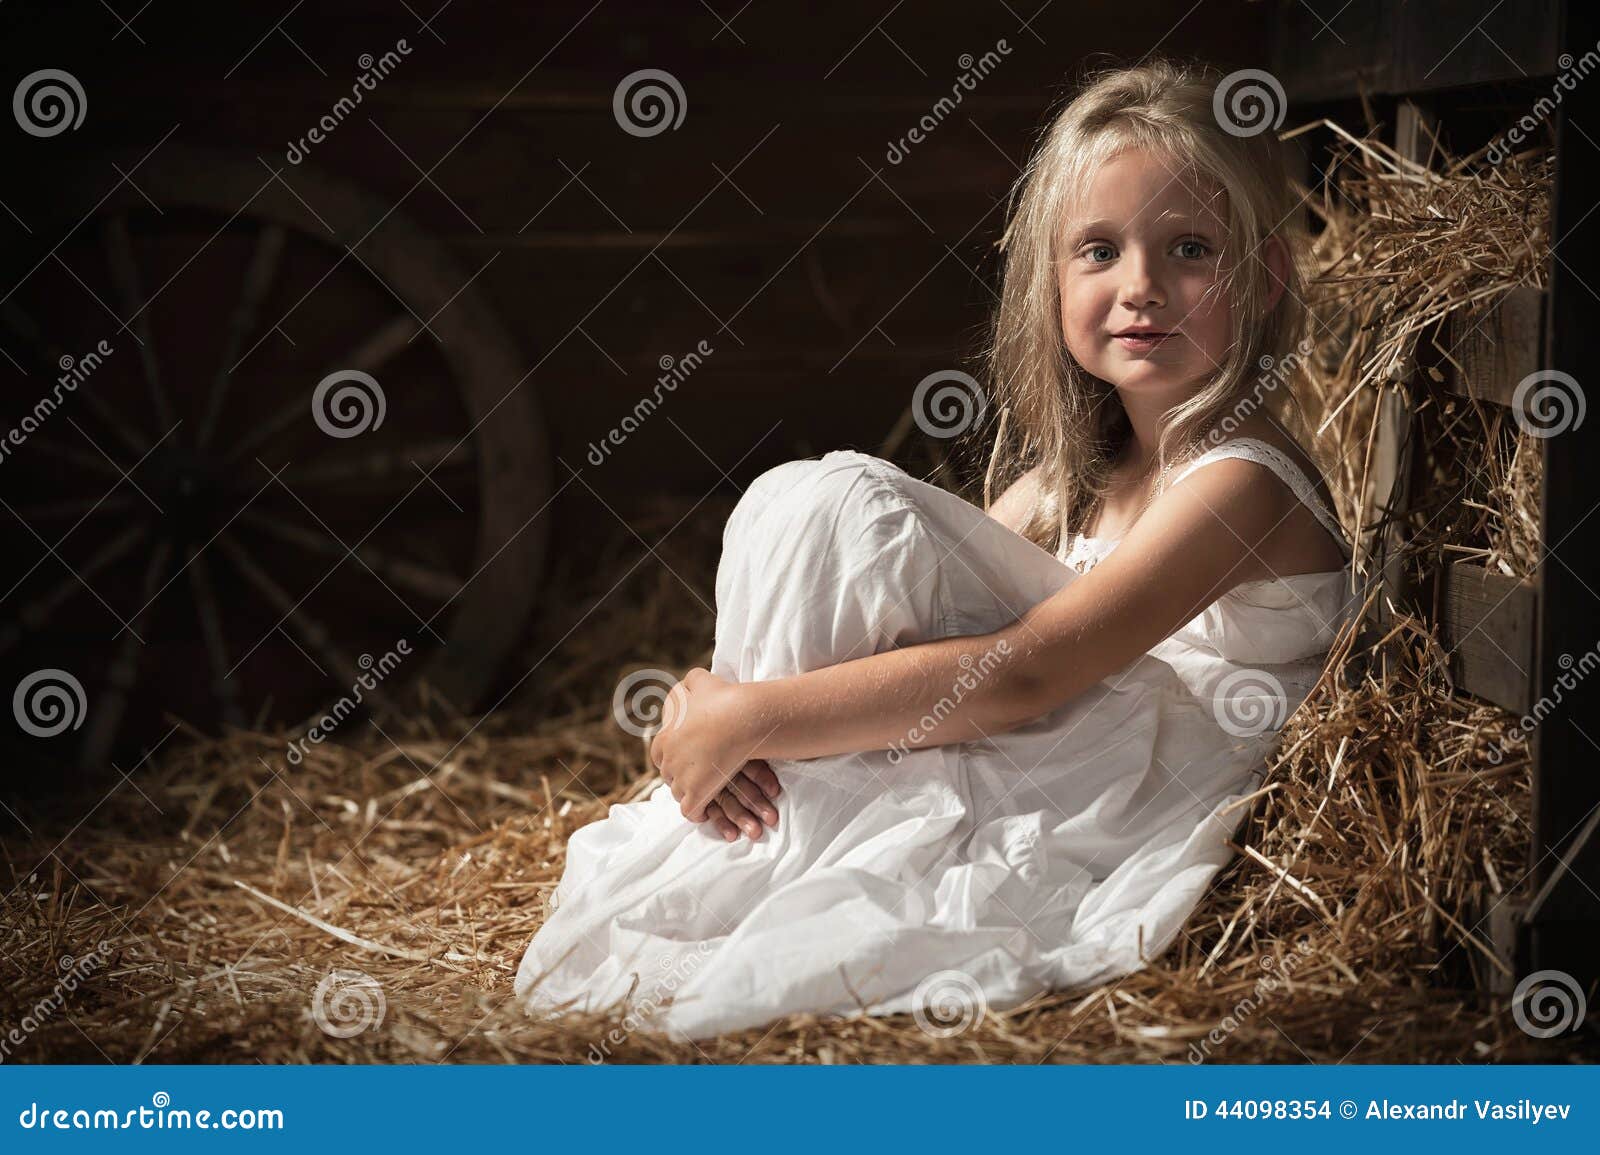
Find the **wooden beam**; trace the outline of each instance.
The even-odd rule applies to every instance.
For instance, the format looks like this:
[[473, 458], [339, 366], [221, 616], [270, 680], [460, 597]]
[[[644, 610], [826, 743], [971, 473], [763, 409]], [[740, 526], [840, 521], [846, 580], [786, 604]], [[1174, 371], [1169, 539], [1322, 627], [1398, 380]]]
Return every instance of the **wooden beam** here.
[[1513, 404], [1513, 394], [1518, 384], [1540, 367], [1543, 347], [1543, 319], [1546, 306], [1545, 293], [1529, 287], [1520, 287], [1511, 291], [1486, 312], [1451, 317], [1446, 345], [1450, 359], [1455, 363], [1447, 374], [1447, 386], [1457, 394], [1506, 406]]
[[1415, 96], [1447, 89], [1556, 74], [1562, 0], [1530, 0], [1494, 5], [1465, 5], [1456, 0], [1352, 0], [1343, 6], [1312, 6], [1299, 0], [1279, 0], [1271, 56], [1273, 73], [1283, 85], [1291, 103], [1389, 95]]
[[[1573, 672], [1576, 656], [1590, 652], [1600, 638], [1600, 599], [1595, 596], [1592, 559], [1600, 552], [1600, 518], [1593, 516], [1597, 495], [1595, 462], [1600, 461], [1600, 421], [1590, 415], [1544, 436], [1543, 528], [1545, 556], [1539, 568], [1536, 693], [1559, 705], [1533, 730], [1533, 832], [1531, 864], [1540, 910], [1529, 914], [1530, 969], [1562, 969], [1586, 989], [1600, 976], [1600, 872], [1591, 838], [1586, 855], [1572, 854], [1577, 837], [1600, 803], [1600, 776], [1594, 772], [1600, 703], [1600, 678]], [[1590, 380], [1600, 344], [1593, 318], [1597, 300], [1583, 273], [1600, 261], [1600, 231], [1580, 226], [1595, 204], [1589, 175], [1600, 161], [1600, 149], [1586, 127], [1600, 121], [1600, 89], [1580, 83], [1557, 108], [1552, 240], [1556, 257], [1551, 266], [1544, 366], [1582, 381]], [[1600, 40], [1600, 12], [1594, 4], [1568, 4], [1562, 49], [1580, 56]], [[1582, 390], [1571, 399], [1575, 419]]]
[[[1410, 477], [1413, 466], [1413, 412], [1409, 389], [1410, 379], [1416, 372], [1416, 359], [1413, 355], [1401, 372], [1402, 387], [1385, 388], [1379, 398], [1378, 425], [1368, 492], [1363, 499], [1369, 504], [1362, 524], [1370, 528], [1363, 536], [1362, 555], [1375, 563], [1384, 594], [1373, 603], [1373, 621], [1382, 628], [1392, 621], [1391, 604], [1398, 607], [1409, 594], [1400, 555], [1405, 543], [1404, 512], [1410, 504]], [[1401, 100], [1396, 109], [1395, 148], [1405, 156], [1421, 161], [1428, 157], [1431, 140], [1427, 130], [1435, 124], [1431, 112], [1415, 101]]]
[[1537, 583], [1496, 573], [1470, 561], [1456, 561], [1445, 568], [1440, 627], [1441, 641], [1450, 656], [1450, 673], [1458, 688], [1523, 716], [1531, 707], [1532, 670], [1534, 666]]

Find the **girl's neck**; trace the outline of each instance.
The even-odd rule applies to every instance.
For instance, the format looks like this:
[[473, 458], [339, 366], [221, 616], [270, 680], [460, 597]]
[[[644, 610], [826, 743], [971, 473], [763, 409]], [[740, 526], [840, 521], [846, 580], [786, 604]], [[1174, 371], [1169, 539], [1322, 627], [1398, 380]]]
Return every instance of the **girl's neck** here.
[[1202, 384], [1191, 382], [1154, 390], [1141, 390], [1133, 395], [1119, 388], [1118, 393], [1131, 427], [1131, 435], [1122, 452], [1122, 463], [1133, 475], [1138, 476], [1154, 468], [1162, 429], [1162, 416], [1170, 409], [1195, 395]]

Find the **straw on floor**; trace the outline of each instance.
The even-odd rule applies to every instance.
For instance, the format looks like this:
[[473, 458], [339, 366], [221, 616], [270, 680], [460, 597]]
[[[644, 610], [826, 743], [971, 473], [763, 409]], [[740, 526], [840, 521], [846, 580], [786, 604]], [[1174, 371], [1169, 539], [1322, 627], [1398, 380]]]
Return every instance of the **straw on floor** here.
[[[1524, 875], [1529, 828], [1529, 761], [1505, 711], [1454, 694], [1441, 645], [1426, 621], [1404, 612], [1383, 636], [1350, 630], [1333, 649], [1321, 684], [1286, 726], [1281, 751], [1248, 807], [1237, 860], [1221, 874], [1174, 947], [1138, 973], [1087, 991], [1058, 992], [930, 1032], [911, 1016], [839, 1018], [805, 1015], [692, 1046], [634, 1029], [625, 1012], [531, 1021], [510, 1000], [511, 977], [560, 874], [567, 835], [653, 786], [642, 745], [613, 722], [611, 691], [632, 667], [684, 670], [710, 658], [712, 583], [727, 499], [703, 504], [659, 549], [668, 565], [633, 565], [645, 550], [620, 525], [606, 540], [565, 542], [523, 670], [558, 645], [500, 710], [484, 719], [434, 715], [356, 727], [287, 764], [285, 732], [235, 732], [213, 740], [181, 730], [115, 790], [24, 814], [2, 843], [11, 877], [4, 903], [4, 1023], [21, 1031], [4, 1060], [118, 1062], [967, 1062], [1560, 1062], [1582, 1044], [1534, 1039], [1516, 1025], [1509, 996], [1491, 991], [1486, 914]], [[1447, 315], [1486, 306], [1514, 284], [1538, 284], [1548, 253], [1549, 157], [1531, 153], [1491, 167], [1481, 155], [1415, 165], [1334, 125], [1348, 147], [1319, 214], [1318, 352], [1304, 372], [1310, 433], [1350, 527], [1366, 474], [1378, 388], [1419, 387], [1438, 416], [1430, 446], [1462, 500], [1412, 527], [1414, 565], [1464, 550], [1507, 572], [1527, 573], [1537, 555], [1537, 454], [1481, 407], [1404, 379], [1407, 361]], [[691, 506], [656, 500], [626, 513], [652, 543]]]

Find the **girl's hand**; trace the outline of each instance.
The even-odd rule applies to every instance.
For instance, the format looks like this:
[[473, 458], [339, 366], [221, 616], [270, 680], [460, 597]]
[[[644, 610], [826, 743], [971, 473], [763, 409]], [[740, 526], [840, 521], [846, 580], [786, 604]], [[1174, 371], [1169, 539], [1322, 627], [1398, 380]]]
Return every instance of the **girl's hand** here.
[[762, 821], [775, 828], [778, 817], [775, 802], [781, 790], [776, 776], [764, 760], [753, 760], [746, 763], [741, 771], [707, 809], [707, 819], [727, 841], [736, 841], [741, 828], [752, 841], [760, 839]]
[[649, 758], [671, 788], [684, 816], [694, 822], [705, 821], [707, 809], [750, 758], [756, 743], [746, 729], [751, 712], [743, 706], [743, 687], [697, 667], [689, 671], [667, 694], [662, 728], [652, 736]]

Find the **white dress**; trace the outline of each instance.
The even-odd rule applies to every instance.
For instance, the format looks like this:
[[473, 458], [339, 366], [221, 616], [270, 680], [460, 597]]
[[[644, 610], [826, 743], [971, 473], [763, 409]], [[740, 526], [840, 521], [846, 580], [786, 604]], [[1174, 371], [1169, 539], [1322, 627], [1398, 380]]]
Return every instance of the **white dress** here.
[[[1340, 570], [1240, 583], [1134, 662], [1050, 713], [988, 740], [770, 762], [782, 785], [777, 828], [727, 843], [710, 824], [686, 821], [666, 784], [573, 833], [550, 916], [527, 946], [513, 988], [528, 1014], [619, 1006], [627, 1021], [689, 1040], [766, 1024], [787, 1012], [915, 1013], [926, 1029], [950, 1034], [988, 1006], [1005, 1010], [1042, 991], [1094, 985], [1138, 969], [1168, 948], [1231, 851], [1245, 808], [1229, 806], [1256, 787], [1281, 726], [1314, 685], [1336, 633], [1357, 606], [1348, 559]], [[1054, 557], [953, 494], [874, 456], [846, 449], [779, 465], [755, 479], [727, 521], [718, 573], [713, 674], [738, 682], [773, 679], [937, 637], [991, 633], [1087, 571], [1116, 541], [1078, 537]], [[1195, 458], [1177, 477], [1220, 457], [1248, 457], [1277, 473], [1350, 553], [1340, 526], [1295, 464], [1269, 443], [1238, 437]]]

